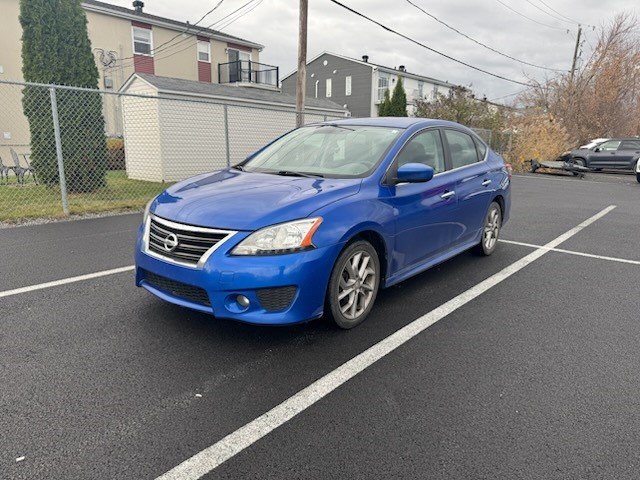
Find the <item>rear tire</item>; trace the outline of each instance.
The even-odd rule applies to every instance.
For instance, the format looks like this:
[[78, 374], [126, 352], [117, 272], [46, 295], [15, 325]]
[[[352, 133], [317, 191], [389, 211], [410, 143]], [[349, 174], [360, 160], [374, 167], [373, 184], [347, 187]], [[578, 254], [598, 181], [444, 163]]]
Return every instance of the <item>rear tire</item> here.
[[343, 329], [350, 329], [363, 322], [372, 309], [376, 299], [380, 281], [380, 275], [381, 271], [378, 254], [371, 244], [365, 241], [356, 241], [350, 245], [340, 254], [334, 266], [330, 279], [326, 297], [327, 309], [331, 314], [336, 324]]
[[475, 248], [476, 253], [485, 256], [491, 255], [497, 247], [498, 240], [502, 224], [502, 212], [499, 204], [494, 201], [489, 207], [483, 224], [480, 243]]
[[640, 183], [640, 172], [637, 172], [636, 175], [637, 182]]

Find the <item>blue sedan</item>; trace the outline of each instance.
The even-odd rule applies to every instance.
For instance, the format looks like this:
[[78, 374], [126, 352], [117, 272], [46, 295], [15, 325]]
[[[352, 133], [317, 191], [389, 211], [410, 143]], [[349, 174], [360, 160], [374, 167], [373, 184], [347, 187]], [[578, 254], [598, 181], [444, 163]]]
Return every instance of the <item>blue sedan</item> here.
[[372, 310], [378, 291], [402, 281], [473, 247], [481, 256], [494, 253], [502, 225], [508, 220], [510, 208], [510, 174], [503, 159], [491, 150], [474, 132], [454, 122], [409, 118], [346, 119], [305, 126], [285, 134], [235, 166], [217, 172], [201, 175], [173, 185], [150, 202], [146, 209], [136, 245], [136, 284], [169, 302], [225, 318], [258, 324], [291, 324], [317, 318], [327, 312], [341, 328], [351, 328], [362, 322]]

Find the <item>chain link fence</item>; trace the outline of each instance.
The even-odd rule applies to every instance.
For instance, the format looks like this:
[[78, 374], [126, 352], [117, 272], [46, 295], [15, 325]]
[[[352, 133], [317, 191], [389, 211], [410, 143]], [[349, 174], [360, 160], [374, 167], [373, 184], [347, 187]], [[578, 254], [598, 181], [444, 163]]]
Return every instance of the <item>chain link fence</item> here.
[[513, 132], [507, 131], [500, 132], [482, 128], [473, 128], [471, 129], [490, 146], [492, 150], [502, 155], [511, 149], [513, 138]]
[[[12, 222], [24, 219], [142, 208], [148, 200], [174, 182], [202, 173], [218, 170], [238, 162], [270, 141], [296, 127], [296, 113], [293, 108], [247, 106], [192, 98], [178, 98], [144, 94], [122, 93], [62, 86], [0, 81], [0, 222]], [[341, 117], [308, 110], [305, 114], [305, 123], [312, 123]]]

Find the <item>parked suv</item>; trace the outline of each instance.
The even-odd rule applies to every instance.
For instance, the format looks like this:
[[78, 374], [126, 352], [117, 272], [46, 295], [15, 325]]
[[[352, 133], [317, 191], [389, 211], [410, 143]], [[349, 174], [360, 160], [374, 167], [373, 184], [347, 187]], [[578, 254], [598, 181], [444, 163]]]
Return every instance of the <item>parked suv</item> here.
[[640, 158], [640, 138], [636, 137], [629, 138], [612, 138], [596, 145], [590, 148], [582, 148], [571, 151], [569, 155], [569, 161], [581, 166], [596, 169], [622, 169], [635, 171], [637, 163]]

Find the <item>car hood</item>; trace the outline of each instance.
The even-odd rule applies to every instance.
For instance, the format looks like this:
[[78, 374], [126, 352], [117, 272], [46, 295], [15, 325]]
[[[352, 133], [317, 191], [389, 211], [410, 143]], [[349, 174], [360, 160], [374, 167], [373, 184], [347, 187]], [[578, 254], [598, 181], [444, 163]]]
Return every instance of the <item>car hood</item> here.
[[593, 152], [591, 149], [579, 148], [571, 151], [571, 155], [573, 156], [578, 155], [587, 155], [593, 153]]
[[282, 176], [262, 173], [241, 172], [231, 168], [216, 173], [201, 175], [173, 185], [157, 197], [151, 207], [151, 212], [163, 218], [182, 223], [207, 227], [237, 230], [254, 230], [270, 225], [307, 217], [316, 210], [359, 191], [362, 179], [330, 179]]

